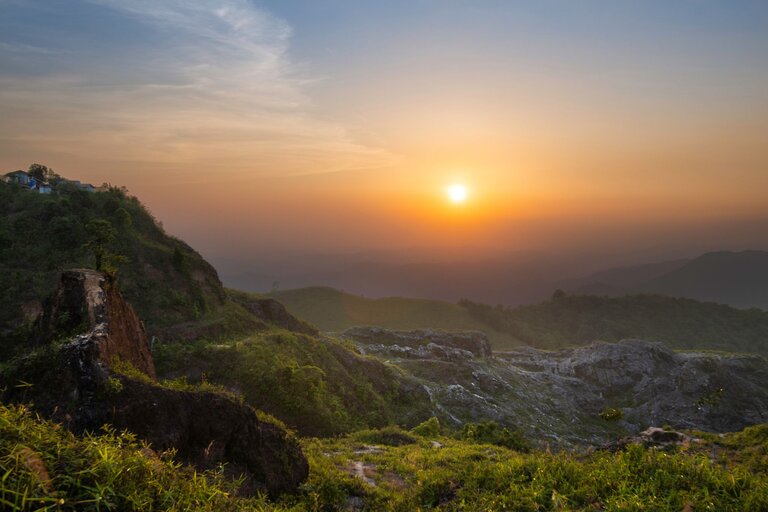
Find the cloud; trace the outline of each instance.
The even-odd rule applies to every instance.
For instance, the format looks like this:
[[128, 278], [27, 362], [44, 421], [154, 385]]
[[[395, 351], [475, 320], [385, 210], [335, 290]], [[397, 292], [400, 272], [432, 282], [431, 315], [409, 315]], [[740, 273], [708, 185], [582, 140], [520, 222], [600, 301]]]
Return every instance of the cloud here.
[[116, 159], [226, 169], [265, 174], [293, 174], [379, 167], [394, 160], [386, 151], [356, 143], [341, 125], [314, 117], [312, 101], [305, 91], [312, 78], [304, 76], [288, 55], [292, 28], [285, 22], [256, 7], [249, 0], [87, 0], [96, 8], [106, 8], [152, 31], [152, 41], [142, 45], [116, 49], [108, 45], [92, 64], [73, 63], [72, 71], [36, 76], [0, 75], [0, 112], [18, 121], [0, 124], [1, 144], [44, 145], [48, 151], [80, 151], [100, 160]]

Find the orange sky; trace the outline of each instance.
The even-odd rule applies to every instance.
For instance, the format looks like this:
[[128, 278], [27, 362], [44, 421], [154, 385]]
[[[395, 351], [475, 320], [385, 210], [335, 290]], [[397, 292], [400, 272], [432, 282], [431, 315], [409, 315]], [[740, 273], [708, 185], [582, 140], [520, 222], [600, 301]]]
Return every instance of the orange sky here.
[[[631, 239], [640, 248], [692, 235], [691, 247], [699, 247], [709, 229], [712, 249], [765, 245], [754, 233], [754, 223], [768, 218], [768, 83], [766, 11], [758, 2], [737, 2], [728, 7], [706, 2], [671, 7], [660, 1], [625, 7], [587, 1], [580, 9], [558, 1], [550, 11], [529, 1], [516, 5], [453, 2], [393, 3], [388, 11], [374, 7], [217, 0], [199, 2], [94, 0], [56, 6], [40, 2], [1, 5], [0, 70], [0, 164], [6, 172], [40, 161], [71, 178], [124, 185], [144, 201], [169, 230], [213, 257], [251, 251], [312, 250], [329, 251], [421, 247], [498, 251], [600, 244], [609, 251]], [[463, 182], [470, 191], [469, 201], [457, 207], [446, 200], [445, 186]], [[33, 41], [23, 29], [36, 23], [49, 29]], [[722, 225], [750, 225], [742, 232]]]

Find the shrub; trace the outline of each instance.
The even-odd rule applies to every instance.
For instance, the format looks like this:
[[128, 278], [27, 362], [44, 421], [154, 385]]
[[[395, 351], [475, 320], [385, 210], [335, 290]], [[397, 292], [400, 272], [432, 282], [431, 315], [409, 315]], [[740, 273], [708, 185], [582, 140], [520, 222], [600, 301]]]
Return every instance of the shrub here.
[[459, 435], [460, 440], [461, 439], [480, 444], [491, 444], [505, 447], [522, 452], [528, 452], [532, 449], [529, 442], [519, 430], [510, 431], [510, 430], [493, 421], [488, 421], [479, 423], [466, 423]]
[[352, 438], [358, 441], [366, 443], [390, 446], [401, 446], [409, 444], [414, 444], [418, 442], [417, 438], [396, 426], [389, 426], [381, 429], [364, 430], [353, 434]]
[[617, 408], [610, 407], [606, 407], [598, 414], [602, 419], [606, 421], [618, 421], [623, 419], [624, 415], [622, 410]]
[[417, 426], [412, 429], [411, 431], [416, 434], [425, 437], [430, 438], [439, 436], [442, 432], [442, 428], [439, 421], [438, 417], [432, 417]]

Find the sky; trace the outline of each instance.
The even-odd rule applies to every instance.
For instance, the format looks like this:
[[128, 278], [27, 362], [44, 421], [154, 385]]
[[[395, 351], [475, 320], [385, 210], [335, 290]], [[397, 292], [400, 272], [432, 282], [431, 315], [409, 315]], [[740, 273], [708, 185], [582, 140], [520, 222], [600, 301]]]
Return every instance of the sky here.
[[[761, 1], [392, 0], [388, 2], [327, 0], [0, 0], [0, 170], [9, 171], [42, 162], [70, 179], [127, 186], [175, 234], [215, 261], [261, 259], [285, 253], [418, 252], [425, 258], [465, 252], [484, 256], [529, 250], [623, 253], [667, 250], [670, 257], [702, 250], [768, 248], [768, 47], [768, 3]], [[445, 189], [454, 183], [466, 186], [467, 199], [459, 205], [448, 200]]]

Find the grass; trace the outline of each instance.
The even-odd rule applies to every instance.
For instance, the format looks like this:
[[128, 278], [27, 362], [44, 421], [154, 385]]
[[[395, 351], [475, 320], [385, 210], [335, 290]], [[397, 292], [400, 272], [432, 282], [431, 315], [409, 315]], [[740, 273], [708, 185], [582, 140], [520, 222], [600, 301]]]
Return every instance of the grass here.
[[632, 446], [623, 452], [551, 453], [537, 451], [526, 453], [495, 445], [456, 439], [431, 430], [428, 437], [390, 427], [377, 431], [371, 430], [333, 439], [305, 439], [301, 442], [310, 462], [310, 477], [295, 496], [286, 496], [276, 503], [262, 498], [237, 498], [237, 482], [228, 481], [221, 471], [201, 473], [174, 461], [172, 452], [156, 453], [129, 434], [109, 431], [105, 435], [77, 437], [58, 426], [41, 420], [24, 407], [0, 407], [0, 509], [4, 510], [235, 511], [287, 512], [343, 510], [356, 502], [371, 511], [682, 511], [768, 511], [768, 424], [724, 436], [700, 433], [704, 440], [669, 452]]
[[[352, 438], [337, 440], [308, 440], [306, 446], [311, 465], [310, 481], [306, 486], [309, 502], [319, 504], [314, 510], [327, 510], [343, 506], [351, 496], [358, 496], [374, 510], [410, 511], [427, 510], [462, 511], [679, 511], [683, 510], [750, 511], [768, 510], [768, 480], [765, 471], [745, 463], [729, 464], [710, 460], [703, 449], [684, 449], [672, 453], [633, 446], [621, 453], [596, 452], [586, 455], [541, 452], [523, 453], [493, 445], [472, 443], [439, 437], [439, 446], [423, 439], [420, 443], [397, 446], [379, 445], [374, 448], [362, 446]], [[353, 469], [356, 465], [363, 468], [369, 483], [355, 477]]]
[[201, 473], [174, 462], [172, 453], [156, 453], [127, 433], [110, 432], [97, 436], [76, 437], [59, 426], [40, 420], [26, 408], [0, 406], [0, 509], [11, 511], [41, 510], [118, 511], [260, 511], [283, 510], [261, 498], [243, 499], [235, 497], [237, 483], [226, 480], [221, 471]]
[[[413, 423], [428, 418], [428, 396], [419, 398], [403, 388], [403, 378], [398, 370], [375, 360], [358, 355], [341, 342], [273, 328], [250, 336], [221, 341], [200, 340], [192, 343], [158, 344], [154, 355], [159, 375], [183, 375], [186, 369], [197, 368], [210, 384], [236, 391], [249, 404], [276, 416], [303, 435], [336, 435], [370, 427], [380, 427], [395, 422], [409, 423], [409, 416], [414, 416]], [[199, 378], [190, 378], [183, 382], [196, 384]]]

